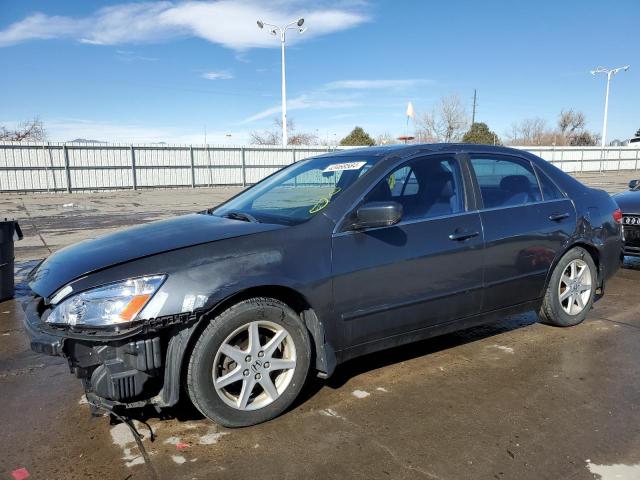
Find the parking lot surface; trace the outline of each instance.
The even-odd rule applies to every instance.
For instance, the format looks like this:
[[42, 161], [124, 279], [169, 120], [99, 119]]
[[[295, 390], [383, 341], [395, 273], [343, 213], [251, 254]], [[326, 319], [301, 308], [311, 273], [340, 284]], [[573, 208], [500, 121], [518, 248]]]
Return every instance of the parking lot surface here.
[[[235, 430], [223, 429], [204, 419], [187, 403], [159, 414], [154, 411], [136, 412], [136, 418], [147, 423], [156, 435], [152, 442], [145, 425], [137, 423], [153, 465], [161, 478], [258, 478], [527, 479], [640, 479], [640, 263], [628, 259], [624, 267], [607, 285], [607, 292], [583, 324], [566, 330], [538, 324], [534, 313], [505, 318], [498, 322], [354, 360], [340, 366], [329, 381], [312, 380], [290, 412], [264, 425]], [[64, 479], [87, 478], [149, 479], [149, 473], [131, 434], [123, 424], [110, 424], [108, 417], [91, 418], [80, 383], [70, 374], [64, 360], [32, 353], [21, 327], [22, 313], [18, 300], [0, 303], [0, 478], [8, 478], [22, 467], [34, 478]], [[18, 218], [26, 236], [16, 246], [19, 295], [24, 294], [23, 276], [37, 260], [68, 244], [131, 225], [203, 209], [221, 202], [239, 189], [212, 189], [64, 194], [0, 195], [5, 216]], [[582, 175], [581, 180], [612, 192], [621, 191], [634, 174]]]

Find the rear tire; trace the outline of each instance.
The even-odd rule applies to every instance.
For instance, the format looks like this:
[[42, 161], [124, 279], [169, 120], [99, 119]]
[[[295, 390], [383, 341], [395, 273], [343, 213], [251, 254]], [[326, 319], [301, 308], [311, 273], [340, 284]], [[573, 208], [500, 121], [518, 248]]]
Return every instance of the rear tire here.
[[584, 321], [593, 304], [597, 282], [597, 268], [590, 254], [584, 248], [576, 247], [567, 252], [560, 260], [556, 266], [550, 279], [540, 312], [541, 322], [551, 325], [563, 327], [574, 326]]
[[304, 385], [310, 364], [311, 346], [308, 331], [298, 315], [284, 303], [271, 298], [252, 298], [240, 302], [226, 310], [212, 320], [199, 337], [190, 355], [187, 374], [187, 390], [192, 402], [201, 413], [218, 424], [228, 427], [243, 427], [265, 422], [279, 415], [288, 408], [298, 395]]

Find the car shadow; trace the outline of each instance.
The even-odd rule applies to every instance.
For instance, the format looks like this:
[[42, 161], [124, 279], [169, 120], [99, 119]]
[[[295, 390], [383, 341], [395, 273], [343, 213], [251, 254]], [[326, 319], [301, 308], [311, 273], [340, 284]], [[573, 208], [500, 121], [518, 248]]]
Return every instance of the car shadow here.
[[386, 350], [365, 355], [348, 361], [338, 366], [332, 376], [328, 379], [311, 378], [303, 391], [292, 405], [292, 409], [303, 404], [325, 386], [334, 389], [340, 389], [351, 379], [365, 373], [406, 361], [443, 351], [503, 333], [519, 329], [537, 322], [539, 318], [535, 312], [528, 312], [507, 317], [488, 324], [477, 326], [413, 343], [396, 347]]

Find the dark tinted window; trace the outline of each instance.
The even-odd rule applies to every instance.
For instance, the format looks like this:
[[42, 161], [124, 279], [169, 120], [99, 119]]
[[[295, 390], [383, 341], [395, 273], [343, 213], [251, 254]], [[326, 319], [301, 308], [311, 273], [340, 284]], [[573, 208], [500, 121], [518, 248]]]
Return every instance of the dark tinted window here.
[[365, 198], [365, 202], [380, 201], [395, 201], [403, 205], [403, 220], [408, 220], [433, 217], [461, 212], [464, 204], [463, 200], [462, 185], [458, 163], [453, 159], [434, 159], [424, 158], [415, 160], [404, 165], [388, 175], [374, 187]]
[[541, 195], [536, 176], [529, 162], [506, 158], [472, 158], [471, 163], [480, 187], [485, 208], [491, 208], [522, 205], [540, 201]]
[[552, 200], [565, 198], [564, 195], [550, 178], [539, 168], [535, 167], [541, 187], [544, 200]]

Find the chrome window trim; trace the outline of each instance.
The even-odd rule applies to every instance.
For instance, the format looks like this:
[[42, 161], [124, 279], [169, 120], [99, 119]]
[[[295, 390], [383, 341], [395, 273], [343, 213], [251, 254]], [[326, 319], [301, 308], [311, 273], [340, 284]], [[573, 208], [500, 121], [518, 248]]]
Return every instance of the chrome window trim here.
[[401, 221], [396, 224], [372, 228], [357, 230], [349, 230], [341, 232], [334, 232], [332, 238], [343, 236], [347, 234], [354, 234], [374, 231], [401, 226], [410, 225], [418, 223], [428, 222], [438, 220], [466, 215], [476, 214], [481, 213], [477, 210], [471, 210], [469, 211], [465, 211], [448, 214], [409, 220]]

